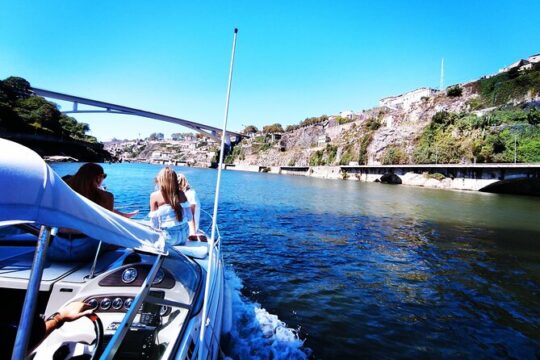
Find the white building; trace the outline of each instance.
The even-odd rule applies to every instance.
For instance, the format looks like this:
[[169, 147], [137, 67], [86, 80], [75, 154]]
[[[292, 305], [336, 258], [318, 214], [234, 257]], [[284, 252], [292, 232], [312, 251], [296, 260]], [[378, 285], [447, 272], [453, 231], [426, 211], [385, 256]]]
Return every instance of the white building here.
[[536, 63], [540, 62], [540, 54], [534, 54], [536, 55], [532, 55], [528, 57], [528, 61], [531, 63]]
[[331, 141], [330, 137], [329, 137], [325, 135], [320, 135], [318, 138], [318, 146], [324, 146]]
[[379, 106], [383, 107], [384, 106], [391, 108], [406, 109], [410, 107], [414, 103], [418, 102], [422, 100], [422, 98], [429, 97], [437, 93], [439, 90], [423, 87], [397, 96], [393, 96], [384, 98], [379, 101]]
[[161, 159], [163, 154], [162, 153], [161, 151], [153, 151], [150, 157], [152, 161], [153, 160], [157, 160]]
[[531, 69], [533, 64], [540, 62], [540, 54], [530, 55], [527, 59], [521, 59], [505, 67], [501, 68], [498, 72], [500, 73], [507, 72], [512, 69], [517, 67], [519, 71], [530, 69]]
[[342, 118], [346, 118], [352, 120], [355, 114], [352, 110], [348, 111], [344, 111], [340, 112], [339, 116]]

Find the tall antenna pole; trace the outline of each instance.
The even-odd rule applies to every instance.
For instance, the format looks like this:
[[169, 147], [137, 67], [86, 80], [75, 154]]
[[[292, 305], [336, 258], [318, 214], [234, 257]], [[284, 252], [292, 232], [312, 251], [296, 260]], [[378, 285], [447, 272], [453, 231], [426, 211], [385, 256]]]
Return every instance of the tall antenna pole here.
[[444, 58], [442, 58], [441, 61], [441, 65], [440, 82], [440, 91], [443, 91], [444, 85]]
[[226, 132], [228, 117], [230, 96], [232, 81], [236, 43], [238, 30], [236, 27], [234, 33], [229, 73], [227, 92], [223, 126], [217, 178], [213, 211], [212, 220], [211, 236], [208, 244], [209, 250], [209, 254], [205, 290], [205, 294], [201, 319], [201, 328], [199, 341], [198, 358], [200, 360], [205, 360], [205, 334], [207, 325], [209, 325], [209, 320], [207, 316], [209, 296], [210, 283], [212, 279], [213, 266], [216, 228], [220, 188], [220, 186], [222, 169], [226, 138]]
[[224, 119], [222, 134], [220, 153], [218, 167], [218, 171], [215, 195], [213, 213], [213, 218], [210, 243], [213, 247], [215, 236], [215, 231], [217, 220], [217, 215], [219, 199], [220, 187], [222, 168], [226, 138], [226, 132], [228, 117], [230, 96], [234, 64], [235, 51], [238, 29], [234, 28], [234, 33], [232, 51], [230, 63], [229, 75], [225, 108]]

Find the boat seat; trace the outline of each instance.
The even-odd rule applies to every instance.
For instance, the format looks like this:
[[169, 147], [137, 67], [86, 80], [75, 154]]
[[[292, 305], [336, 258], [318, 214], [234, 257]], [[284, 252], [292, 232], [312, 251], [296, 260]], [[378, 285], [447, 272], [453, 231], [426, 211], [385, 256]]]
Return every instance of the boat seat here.
[[208, 253], [208, 243], [204, 242], [194, 241], [186, 241], [185, 245], [174, 246], [175, 249], [179, 251], [186, 256], [198, 259], [203, 259], [207, 257]]

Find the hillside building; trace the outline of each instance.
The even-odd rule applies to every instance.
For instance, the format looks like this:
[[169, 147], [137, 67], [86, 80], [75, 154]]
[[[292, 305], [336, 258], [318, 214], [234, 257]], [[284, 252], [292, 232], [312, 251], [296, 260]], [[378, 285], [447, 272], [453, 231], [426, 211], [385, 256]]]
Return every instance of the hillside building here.
[[533, 64], [540, 62], [540, 54], [530, 55], [527, 59], [521, 59], [505, 67], [501, 68], [498, 72], [501, 73], [510, 71], [512, 69], [516, 68], [520, 71], [527, 70], [532, 68]]
[[384, 106], [388, 107], [392, 109], [408, 109], [412, 104], [420, 101], [424, 98], [429, 97], [438, 93], [438, 90], [430, 88], [424, 87], [397, 96], [393, 96], [384, 98], [379, 101], [379, 106], [384, 107]]

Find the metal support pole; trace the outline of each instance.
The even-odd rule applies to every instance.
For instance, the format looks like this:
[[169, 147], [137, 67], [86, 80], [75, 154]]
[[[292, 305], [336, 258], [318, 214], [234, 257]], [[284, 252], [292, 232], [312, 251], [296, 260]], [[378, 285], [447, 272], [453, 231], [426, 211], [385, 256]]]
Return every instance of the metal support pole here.
[[47, 249], [51, 232], [51, 227], [41, 226], [40, 232], [34, 258], [24, 302], [12, 356], [11, 360], [23, 360], [25, 357], [31, 334], [34, 314], [39, 294], [39, 289], [46, 258]]
[[115, 333], [109, 342], [100, 359], [111, 360], [113, 359], [121, 344], [124, 338], [131, 326], [142, 305], [161, 266], [164, 260], [164, 256], [160, 254], [157, 257], [143, 284], [140, 291], [134, 299], [128, 311], [119, 325]]
[[205, 295], [202, 312], [201, 321], [201, 328], [199, 340], [198, 360], [204, 360], [205, 335], [206, 327], [208, 324], [207, 314], [208, 308], [208, 297], [210, 289], [210, 284], [212, 277], [213, 268], [215, 239], [217, 222], [218, 205], [219, 201], [220, 185], [226, 138], [227, 134], [226, 131], [228, 118], [230, 95], [233, 75], [235, 51], [238, 29], [234, 28], [234, 33], [230, 65], [226, 100], [224, 118], [221, 141], [221, 147], [219, 161], [215, 195], [213, 213], [211, 236], [208, 243], [209, 250], [208, 265], [205, 286]]
[[97, 248], [93, 264], [90, 271], [88, 278], [91, 279], [95, 277], [95, 272], [97, 264], [98, 259], [102, 245], [102, 241], [99, 241], [98, 248]]

